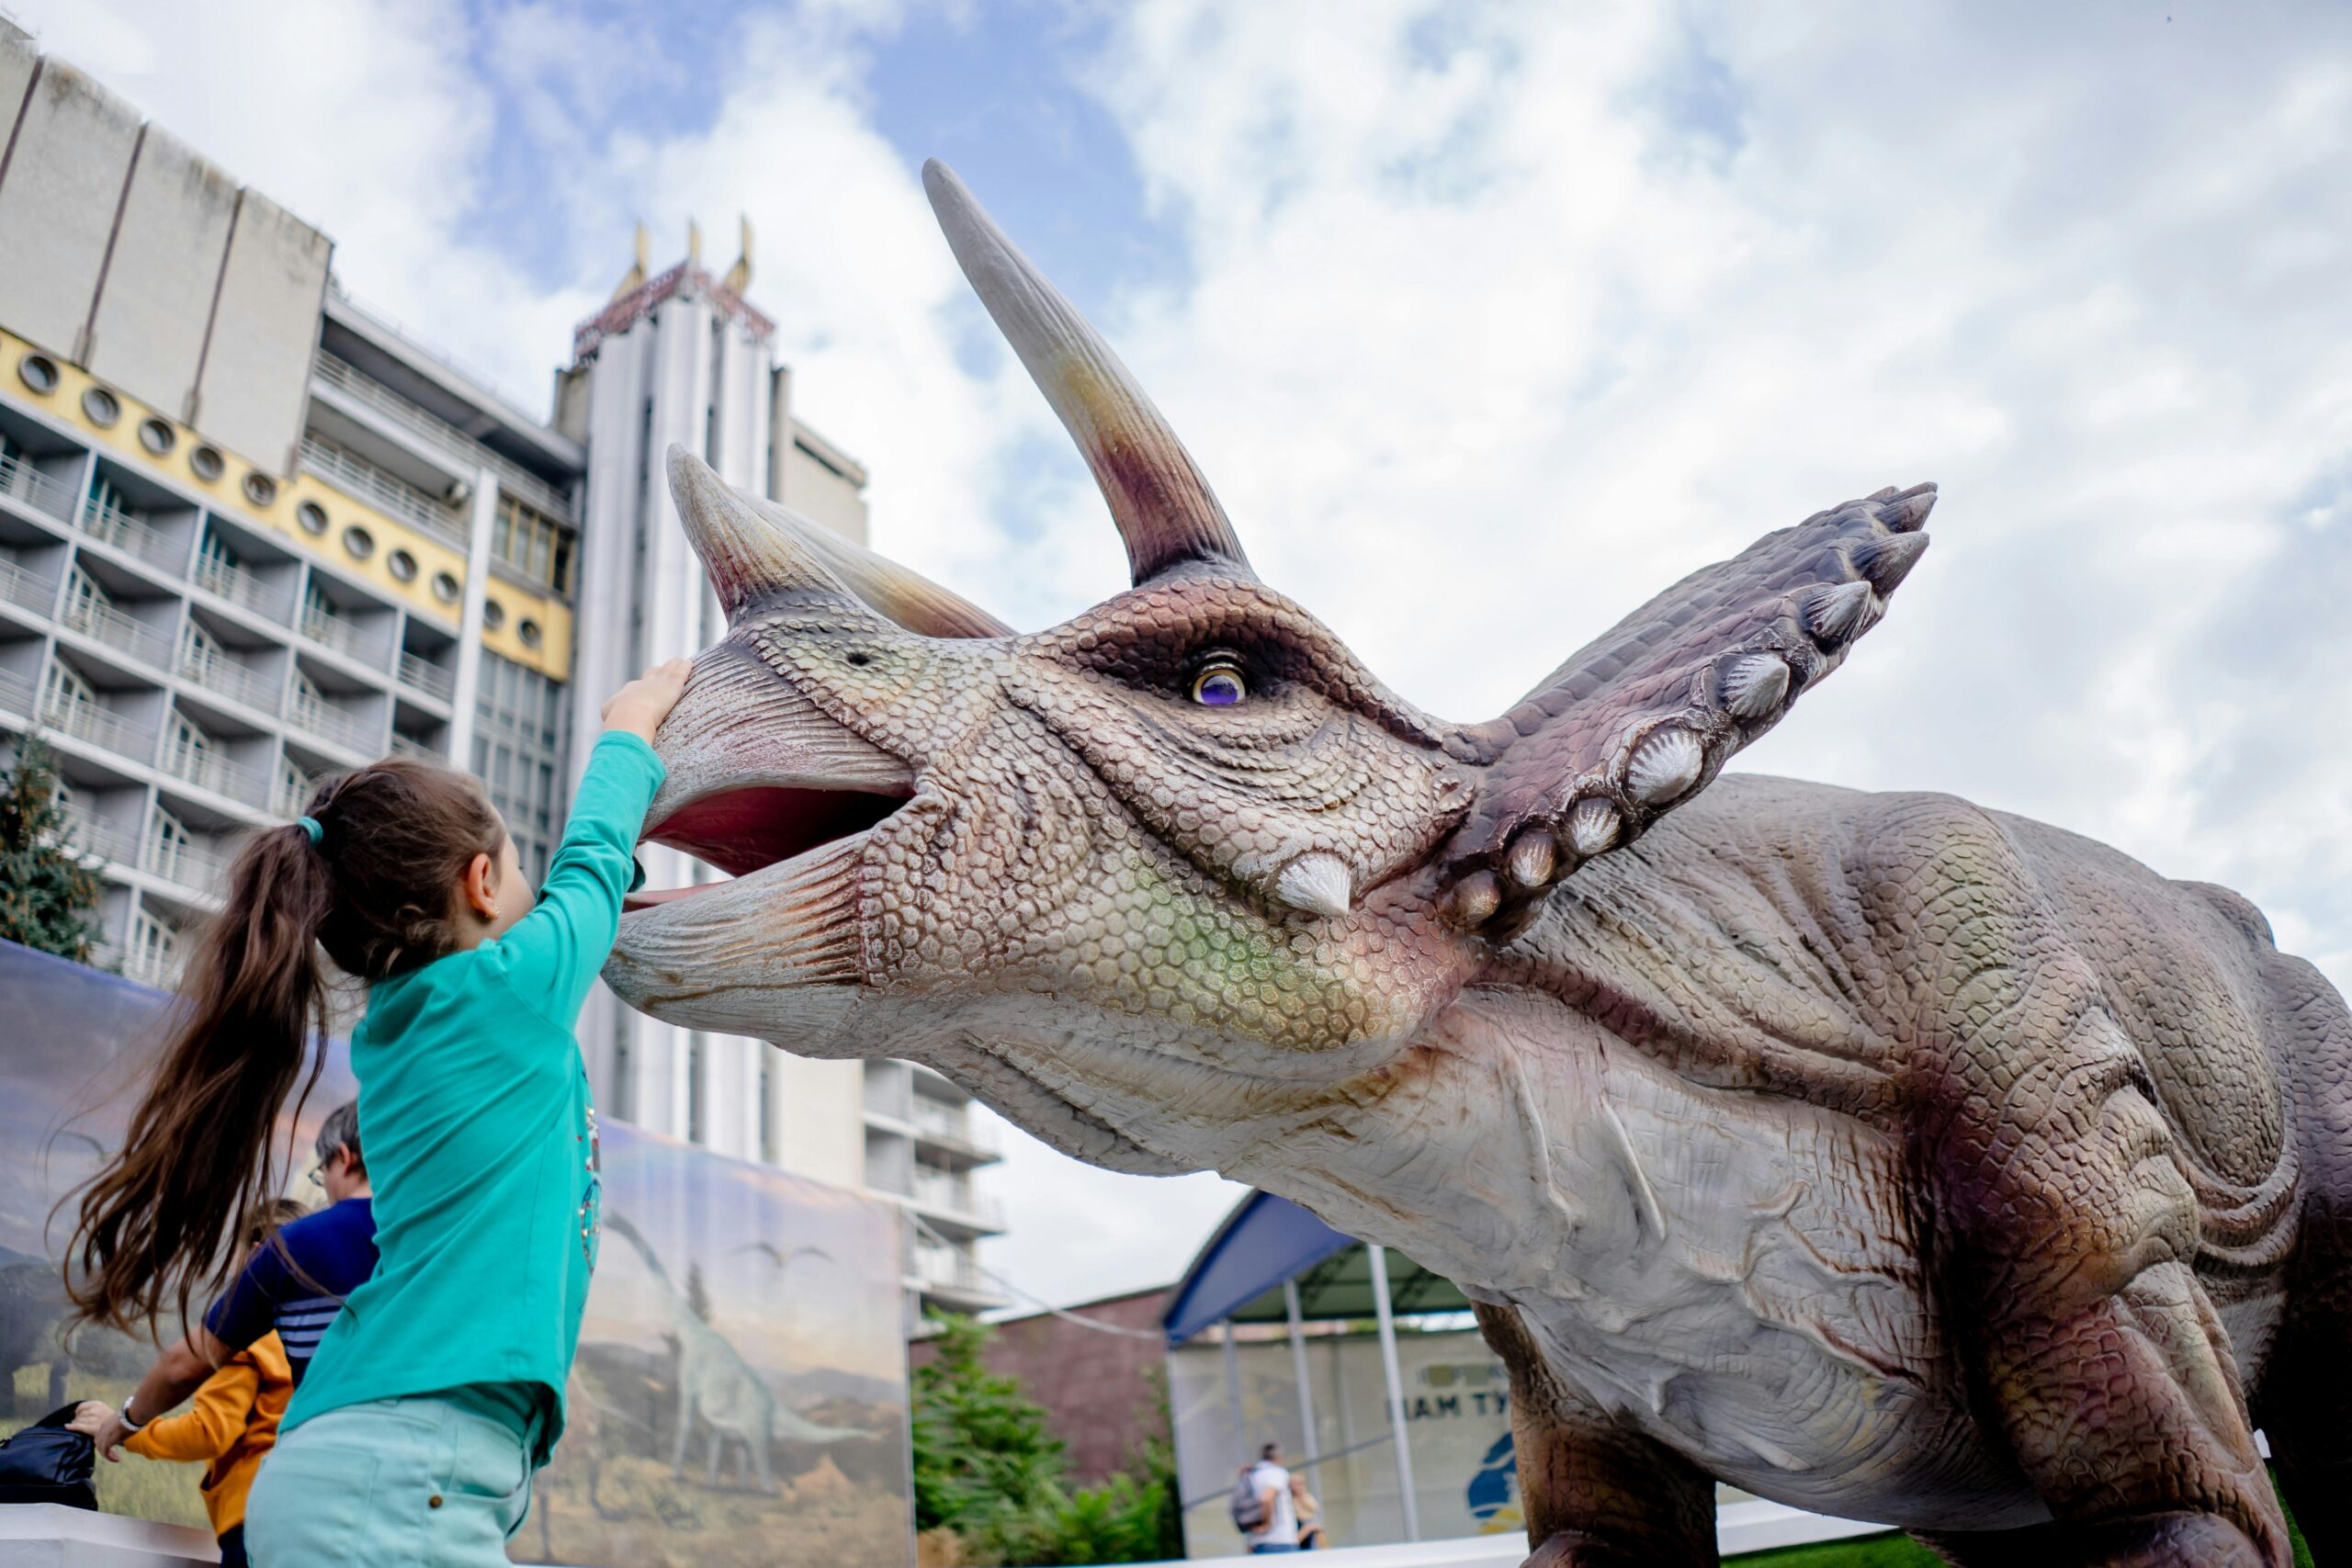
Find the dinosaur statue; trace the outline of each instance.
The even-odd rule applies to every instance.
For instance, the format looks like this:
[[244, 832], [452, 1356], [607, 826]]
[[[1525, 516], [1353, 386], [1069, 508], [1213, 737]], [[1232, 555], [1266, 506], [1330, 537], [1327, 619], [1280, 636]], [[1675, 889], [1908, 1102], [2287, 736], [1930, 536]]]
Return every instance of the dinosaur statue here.
[[1937, 794], [1870, 795], [1719, 770], [1845, 659], [1921, 557], [1933, 486], [1885, 490], [1812, 516], [1665, 590], [1487, 724], [1448, 724], [1394, 696], [1302, 607], [1258, 580], [1204, 478], [1119, 360], [937, 164], [925, 184], [962, 268], [1089, 461], [1128, 548], [1134, 588], [1030, 636], [672, 455], [673, 492], [730, 623], [656, 739], [669, 768], [647, 835], [715, 863], [734, 879], [636, 900], [606, 975], [633, 1005], [683, 1026], [756, 1035], [817, 1057], [910, 1056], [936, 1067], [1056, 1147], [1114, 1170], [1212, 1170], [1278, 1193], [1458, 1280], [1509, 1371], [1533, 1565], [1713, 1563], [1713, 1480], [1804, 1507], [1905, 1527], [1958, 1565], [2287, 1565], [2290, 1539], [2253, 1435], [2260, 1425], [2318, 1560], [2352, 1562], [2352, 1017], [2238, 896], [2167, 879], [2093, 841]]
[[[770, 1449], [776, 1439], [824, 1443], [868, 1435], [859, 1430], [817, 1425], [781, 1404], [773, 1390], [717, 1328], [704, 1319], [670, 1279], [650, 1244], [625, 1217], [607, 1213], [603, 1222], [605, 1231], [621, 1236], [639, 1254], [659, 1289], [670, 1333], [678, 1342], [677, 1379], [679, 1402], [673, 1460], [673, 1477], [683, 1477], [687, 1447], [697, 1417], [708, 1429], [707, 1485], [717, 1487], [726, 1444], [731, 1440], [745, 1449], [758, 1491], [774, 1495], [778, 1490], [770, 1469]], [[777, 1265], [778, 1273], [797, 1251], [786, 1255]], [[773, 1247], [755, 1244], [775, 1256]]]

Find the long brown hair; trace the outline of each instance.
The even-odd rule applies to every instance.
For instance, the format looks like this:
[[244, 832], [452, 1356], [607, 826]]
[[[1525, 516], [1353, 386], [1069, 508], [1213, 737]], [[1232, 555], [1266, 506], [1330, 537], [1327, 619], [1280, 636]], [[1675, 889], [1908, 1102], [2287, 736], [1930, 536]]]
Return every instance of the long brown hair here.
[[204, 928], [190, 955], [165, 1045], [119, 1154], [83, 1188], [66, 1276], [77, 1319], [121, 1327], [154, 1316], [174, 1298], [183, 1322], [196, 1290], [223, 1284], [239, 1239], [284, 1182], [273, 1131], [299, 1079], [305, 1096], [320, 1070], [330, 1012], [330, 978], [320, 952], [345, 974], [372, 984], [454, 951], [459, 880], [475, 854], [498, 855], [505, 829], [477, 783], [464, 774], [409, 759], [389, 759], [320, 784], [303, 814], [319, 826], [317, 842], [300, 822], [253, 833], [230, 871], [225, 906]]

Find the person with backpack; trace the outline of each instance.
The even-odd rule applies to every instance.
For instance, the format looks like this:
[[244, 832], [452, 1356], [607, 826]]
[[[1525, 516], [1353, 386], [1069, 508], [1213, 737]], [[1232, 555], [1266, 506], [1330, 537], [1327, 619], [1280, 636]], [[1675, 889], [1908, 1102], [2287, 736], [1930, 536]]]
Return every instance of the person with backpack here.
[[1234, 1524], [1242, 1533], [1250, 1555], [1297, 1551], [1298, 1548], [1298, 1524], [1292, 1499], [1290, 1472], [1281, 1465], [1281, 1445], [1270, 1441], [1263, 1446], [1257, 1461], [1240, 1470], [1228, 1506]]
[[69, 1280], [83, 1319], [119, 1325], [187, 1299], [249, 1215], [274, 1191], [273, 1131], [332, 1017], [328, 962], [368, 986], [367, 1013], [349, 1039], [372, 1179], [377, 1264], [328, 1325], [248, 1502], [246, 1545], [256, 1568], [368, 1563], [498, 1568], [564, 1426], [566, 1393], [597, 1249], [602, 1196], [596, 1122], [574, 1026], [615, 940], [645, 813], [666, 773], [650, 740], [684, 691], [689, 661], [661, 664], [609, 699], [560, 843], [536, 896], [507, 829], [478, 779], [415, 759], [393, 756], [319, 784], [297, 820], [253, 835], [228, 874], [225, 902], [189, 961], [175, 1028], [119, 1154], [83, 1191]]

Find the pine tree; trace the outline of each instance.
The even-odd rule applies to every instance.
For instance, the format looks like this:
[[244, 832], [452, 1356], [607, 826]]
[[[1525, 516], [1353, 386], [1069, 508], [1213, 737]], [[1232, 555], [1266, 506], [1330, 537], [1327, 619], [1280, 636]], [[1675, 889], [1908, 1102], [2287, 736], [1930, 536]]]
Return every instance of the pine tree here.
[[0, 938], [85, 964], [104, 935], [96, 913], [104, 887], [97, 874], [72, 847], [70, 824], [60, 801], [60, 782], [49, 748], [34, 735], [19, 737], [15, 761], [0, 777]]

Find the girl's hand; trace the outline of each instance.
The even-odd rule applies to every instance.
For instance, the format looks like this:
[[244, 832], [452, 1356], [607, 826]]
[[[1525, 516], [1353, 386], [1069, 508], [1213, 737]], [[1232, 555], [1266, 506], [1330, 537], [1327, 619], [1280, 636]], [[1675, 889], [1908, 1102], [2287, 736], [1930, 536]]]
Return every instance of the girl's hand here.
[[681, 698], [692, 667], [689, 659], [675, 658], [658, 664], [624, 687], [604, 705], [601, 715], [605, 729], [635, 734], [650, 744], [656, 730]]
[[111, 1462], [119, 1462], [119, 1445], [130, 1435], [129, 1428], [122, 1424], [116, 1410], [102, 1401], [85, 1401], [80, 1404], [66, 1428], [93, 1438], [97, 1450]]

